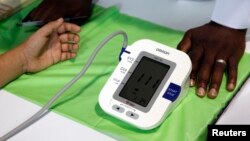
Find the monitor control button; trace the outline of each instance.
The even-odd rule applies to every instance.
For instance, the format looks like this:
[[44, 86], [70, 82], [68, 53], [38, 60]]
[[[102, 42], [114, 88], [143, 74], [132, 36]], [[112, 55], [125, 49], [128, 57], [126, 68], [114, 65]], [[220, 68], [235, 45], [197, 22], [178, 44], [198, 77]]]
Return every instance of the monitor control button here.
[[112, 108], [114, 110], [120, 113], [122, 113], [126, 110], [122, 107], [117, 105], [113, 105]]
[[126, 114], [127, 116], [133, 119], [138, 119], [139, 117], [139, 115], [133, 112], [129, 111], [127, 111]]

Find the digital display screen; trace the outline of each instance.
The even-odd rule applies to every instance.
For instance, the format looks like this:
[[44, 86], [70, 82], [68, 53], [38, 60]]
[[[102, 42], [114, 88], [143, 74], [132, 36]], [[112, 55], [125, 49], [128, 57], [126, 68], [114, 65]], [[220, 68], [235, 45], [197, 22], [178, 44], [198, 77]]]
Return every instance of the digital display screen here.
[[119, 95], [119, 96], [124, 98], [144, 107], [146, 107], [152, 98], [157, 89], [161, 83], [164, 77], [167, 73], [170, 67], [170, 66], [154, 60], [144, 56], [139, 63], [125, 85], [122, 89]]

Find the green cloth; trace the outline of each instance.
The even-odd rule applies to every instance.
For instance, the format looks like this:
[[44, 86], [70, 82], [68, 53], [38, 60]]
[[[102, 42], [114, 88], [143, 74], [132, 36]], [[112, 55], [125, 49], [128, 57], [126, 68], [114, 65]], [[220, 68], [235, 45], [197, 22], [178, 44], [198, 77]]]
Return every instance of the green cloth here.
[[[236, 90], [233, 92], [228, 92], [225, 87], [226, 83], [226, 79], [224, 76], [219, 95], [216, 99], [212, 100], [208, 98], [200, 98], [195, 95], [195, 88], [190, 88], [188, 95], [176, 109], [167, 118], [159, 128], [147, 131], [140, 130], [127, 124], [104, 113], [98, 104], [98, 96], [100, 91], [118, 63], [118, 59], [122, 43], [122, 37], [118, 36], [111, 40], [99, 53], [91, 66], [85, 75], [66, 92], [56, 103], [52, 108], [53, 111], [87, 126], [95, 129], [120, 140], [133, 141], [205, 141], [207, 132], [207, 125], [211, 124], [226, 104], [238, 90], [248, 76], [250, 69], [248, 66], [250, 58], [250, 54], [245, 54], [239, 64], [238, 83]], [[107, 36], [113, 32], [119, 30], [124, 30], [128, 35], [130, 44], [140, 39], [146, 38], [174, 47], [178, 44], [182, 37], [183, 33], [147, 22], [139, 19], [122, 14], [114, 7], [106, 9], [96, 6], [95, 5], [92, 17], [88, 23], [82, 26], [80, 48], [78, 56], [74, 59], [59, 63], [43, 71], [33, 74], [25, 74], [6, 86], [4, 89], [41, 106], [43, 105], [61, 88], [79, 72], [96, 46]], [[16, 27], [16, 23], [22, 19], [30, 10], [39, 3], [36, 2], [4, 21], [0, 22], [0, 52], [2, 53], [14, 47], [26, 39], [35, 31], [31, 28]]]

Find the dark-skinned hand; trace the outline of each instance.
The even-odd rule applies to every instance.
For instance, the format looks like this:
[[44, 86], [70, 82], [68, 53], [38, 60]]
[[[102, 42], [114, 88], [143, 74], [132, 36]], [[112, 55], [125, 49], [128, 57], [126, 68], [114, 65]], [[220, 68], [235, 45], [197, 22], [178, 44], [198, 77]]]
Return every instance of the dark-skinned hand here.
[[[181, 41], [178, 45], [178, 49], [185, 52], [189, 54], [192, 62], [192, 71], [190, 75], [190, 86], [195, 86], [196, 84], [197, 90], [196, 92], [199, 97], [203, 97], [207, 95], [210, 98], [216, 98], [218, 95], [222, 80], [224, 72], [226, 72], [227, 76], [227, 90], [232, 91], [234, 90], [236, 85], [237, 79], [237, 74], [238, 64], [243, 54], [245, 49], [245, 45], [246, 29], [241, 30], [229, 28], [211, 21], [211, 22], [199, 27], [188, 30]], [[221, 59], [225, 61], [225, 63], [222, 62]]]
[[24, 18], [23, 22], [30, 21], [36, 21], [41, 20], [47, 23], [51, 21], [53, 21], [61, 17], [63, 18], [67, 18], [78, 17], [86, 16], [86, 19], [77, 20], [72, 22], [73, 23], [80, 25], [84, 23], [88, 19], [91, 14], [92, 2], [92, 0], [44, 0]]

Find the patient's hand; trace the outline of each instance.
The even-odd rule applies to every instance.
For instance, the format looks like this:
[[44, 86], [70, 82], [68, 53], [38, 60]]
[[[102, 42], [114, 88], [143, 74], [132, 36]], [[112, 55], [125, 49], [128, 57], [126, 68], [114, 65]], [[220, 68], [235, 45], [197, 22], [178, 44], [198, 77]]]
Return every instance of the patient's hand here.
[[[192, 71], [190, 77], [190, 85], [192, 86], [196, 85], [197, 89], [197, 95], [203, 98], [206, 94], [211, 98], [216, 98], [218, 94], [221, 84], [224, 72], [226, 72], [227, 76], [227, 89], [230, 91], [234, 90], [236, 85], [238, 64], [244, 52], [245, 48], [245, 42], [246, 30], [238, 30], [226, 27], [218, 24], [214, 22], [209, 23], [199, 27], [188, 30], [179, 44], [177, 48], [185, 52], [189, 53], [190, 57], [192, 61]], [[224, 59], [225, 63], [222, 63]]]
[[43, 0], [39, 6], [29, 13], [29, 14], [23, 21], [33, 20], [31, 21], [38, 20], [42, 20], [46, 23], [57, 19], [61, 17], [66, 18], [73, 17], [86, 16], [86, 19], [84, 20], [73, 22], [74, 23], [79, 25], [83, 24], [90, 15], [91, 14], [91, 10], [92, 0]]
[[27, 62], [25, 68], [26, 72], [36, 72], [44, 69], [52, 65], [64, 60], [74, 58], [76, 55], [78, 48], [78, 43], [80, 39], [78, 35], [75, 33], [80, 32], [80, 27], [76, 25], [68, 23], [64, 23], [62, 18], [55, 21], [51, 22], [41, 28], [35, 33], [25, 42], [20, 46], [23, 48], [23, 53]]
[[63, 22], [62, 17], [56, 21], [51, 22], [47, 24], [41, 28], [36, 32], [29, 37], [29, 39], [17, 47], [10, 50], [0, 55], [0, 88], [4, 86], [24, 73], [29, 72], [35, 72], [40, 71], [50, 66], [59, 62], [67, 59], [74, 58], [78, 49], [78, 43], [80, 39], [76, 33], [80, 31], [80, 27], [74, 24], [67, 23]]

